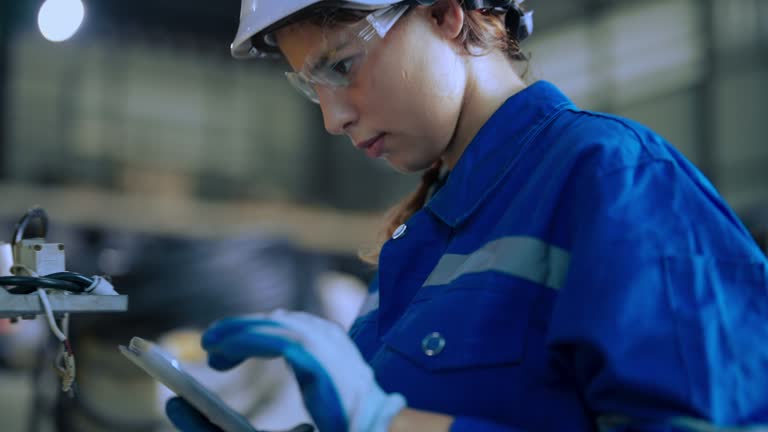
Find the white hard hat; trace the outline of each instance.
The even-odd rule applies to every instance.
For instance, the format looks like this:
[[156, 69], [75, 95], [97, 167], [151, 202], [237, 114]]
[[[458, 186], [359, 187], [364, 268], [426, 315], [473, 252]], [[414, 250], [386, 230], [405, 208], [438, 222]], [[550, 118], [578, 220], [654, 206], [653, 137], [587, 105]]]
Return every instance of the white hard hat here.
[[243, 58], [264, 57], [277, 52], [277, 48], [268, 42], [261, 46], [254, 46], [252, 38], [258, 35], [263, 39], [270, 30], [275, 30], [280, 24], [296, 14], [319, 3], [327, 3], [333, 6], [354, 9], [372, 10], [398, 3], [403, 0], [362, 0], [329, 2], [322, 0], [242, 0], [239, 26], [236, 37], [231, 45], [231, 52], [234, 58]]

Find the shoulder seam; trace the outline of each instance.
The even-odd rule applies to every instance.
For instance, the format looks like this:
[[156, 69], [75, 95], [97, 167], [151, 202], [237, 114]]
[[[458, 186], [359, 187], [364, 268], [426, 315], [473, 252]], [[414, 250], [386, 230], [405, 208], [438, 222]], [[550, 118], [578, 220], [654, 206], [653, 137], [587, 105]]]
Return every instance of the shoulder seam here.
[[669, 164], [674, 168], [675, 164], [673, 160], [655, 157], [650, 159], [638, 162], [638, 163], [630, 165], [623, 165], [615, 167], [609, 169], [599, 173], [600, 176], [608, 176], [624, 171], [631, 169], [634, 169], [648, 165], [655, 164]]
[[588, 116], [606, 120], [620, 125], [634, 136], [637, 144], [646, 152], [648, 159], [640, 161], [634, 164], [628, 165], [622, 165], [609, 168], [599, 173], [601, 175], [609, 175], [619, 171], [638, 167], [657, 162], [672, 164], [674, 167], [675, 163], [674, 160], [661, 156], [650, 150], [636, 128], [626, 122], [620, 117], [606, 113], [584, 110], [580, 110], [577, 112]]
[[609, 114], [596, 112], [592, 111], [582, 110], [578, 112], [588, 116], [601, 118], [607, 120], [614, 122], [619, 124], [630, 131], [635, 137], [638, 143], [642, 145], [645, 148], [643, 141], [639, 134], [635, 128], [628, 124], [620, 118]]

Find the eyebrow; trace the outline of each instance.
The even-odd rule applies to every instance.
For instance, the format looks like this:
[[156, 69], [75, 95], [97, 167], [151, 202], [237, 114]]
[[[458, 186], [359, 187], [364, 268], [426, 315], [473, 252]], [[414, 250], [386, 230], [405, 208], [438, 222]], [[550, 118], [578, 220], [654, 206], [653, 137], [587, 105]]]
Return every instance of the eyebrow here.
[[326, 66], [331, 62], [331, 57], [351, 44], [352, 43], [348, 40], [335, 47], [325, 52], [319, 56], [310, 63], [311, 68], [314, 69], [321, 68]]

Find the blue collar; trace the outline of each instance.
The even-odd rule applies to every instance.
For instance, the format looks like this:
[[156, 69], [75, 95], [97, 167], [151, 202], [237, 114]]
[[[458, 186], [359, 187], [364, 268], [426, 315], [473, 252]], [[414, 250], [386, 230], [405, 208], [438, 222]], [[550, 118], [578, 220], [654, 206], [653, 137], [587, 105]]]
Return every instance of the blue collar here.
[[524, 151], [529, 143], [558, 113], [567, 108], [575, 108], [574, 104], [553, 85], [545, 81], [538, 81], [510, 98], [488, 119], [468, 146], [451, 172], [445, 184], [427, 204], [427, 208], [445, 223], [454, 228], [468, 218], [494, 189]]

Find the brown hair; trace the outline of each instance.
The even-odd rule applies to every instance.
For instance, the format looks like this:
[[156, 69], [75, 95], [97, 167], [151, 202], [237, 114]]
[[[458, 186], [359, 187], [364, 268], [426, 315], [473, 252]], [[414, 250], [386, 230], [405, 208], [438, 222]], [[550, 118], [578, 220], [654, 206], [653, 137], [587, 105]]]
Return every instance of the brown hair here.
[[[458, 38], [467, 54], [475, 56], [482, 56], [494, 50], [501, 50], [510, 60], [526, 63], [526, 67], [521, 74], [524, 79], [528, 72], [527, 67], [528, 56], [520, 50], [519, 41], [509, 34], [504, 21], [504, 17], [483, 11], [466, 11], [464, 25]], [[381, 248], [399, 226], [407, 221], [410, 217], [424, 206], [430, 191], [439, 178], [443, 160], [439, 160], [423, 173], [418, 189], [409, 195], [386, 212], [384, 225], [380, 230], [373, 248], [359, 253], [359, 257], [367, 263], [377, 266]]]

